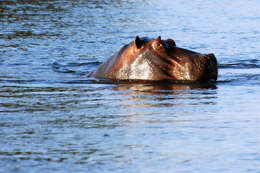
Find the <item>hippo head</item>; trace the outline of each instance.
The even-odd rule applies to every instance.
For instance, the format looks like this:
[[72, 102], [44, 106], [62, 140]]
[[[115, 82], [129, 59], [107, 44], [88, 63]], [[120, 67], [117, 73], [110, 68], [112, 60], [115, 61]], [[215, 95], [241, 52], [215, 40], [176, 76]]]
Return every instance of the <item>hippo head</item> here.
[[202, 54], [181, 48], [177, 47], [173, 39], [162, 40], [160, 36], [156, 39], [140, 38], [136, 36], [135, 40], [130, 46], [134, 47], [133, 48], [134, 60], [130, 67], [129, 78], [135, 79], [156, 80], [163, 80], [161, 79], [180, 81], [216, 81], [218, 74], [217, 65], [217, 61], [214, 54]]
[[142, 38], [136, 36], [135, 40], [129, 44], [126, 45], [121, 48], [120, 51], [113, 55], [105, 62], [95, 71], [89, 77], [104, 78], [115, 80], [136, 80], [157, 81], [161, 80], [184, 81], [213, 81], [217, 80], [218, 71], [217, 68], [217, 61], [214, 54], [202, 54], [181, 48], [177, 47], [173, 39], [162, 40], [160, 36], [156, 39]]

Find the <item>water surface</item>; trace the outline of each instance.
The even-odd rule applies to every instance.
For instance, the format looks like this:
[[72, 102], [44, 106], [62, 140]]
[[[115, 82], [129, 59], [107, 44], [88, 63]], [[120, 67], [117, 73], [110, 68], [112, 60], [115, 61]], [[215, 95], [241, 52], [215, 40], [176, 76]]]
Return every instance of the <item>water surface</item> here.
[[[172, 1], [120, 0], [72, 1], [68, 0], [58, 1], [34, 1], [6, 0], [0, 2], [0, 168], [0, 172], [75, 172], [229, 172], [260, 172], [260, 130], [259, 126], [260, 60], [259, 2], [255, 0], [245, 1], [212, 0], [208, 1], [196, 0], [192, 1], [178, 0]], [[133, 40], [136, 35], [152, 37], [173, 38], [178, 46], [199, 52], [216, 54], [219, 64], [219, 78], [217, 83], [211, 85], [197, 84], [184, 84], [114, 83], [89, 79], [87, 75], [123, 45]]]

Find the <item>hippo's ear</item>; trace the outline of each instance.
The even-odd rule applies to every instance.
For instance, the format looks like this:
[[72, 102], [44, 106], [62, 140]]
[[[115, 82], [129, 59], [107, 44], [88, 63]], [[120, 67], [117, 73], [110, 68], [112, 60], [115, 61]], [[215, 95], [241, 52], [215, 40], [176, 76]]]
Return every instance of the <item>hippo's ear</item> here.
[[159, 36], [155, 39], [158, 41], [161, 41], [161, 36]]
[[176, 44], [174, 40], [169, 38], [169, 39], [166, 40], [166, 43], [174, 47], [176, 47]]
[[143, 41], [138, 37], [140, 36], [136, 36], [134, 43], [137, 48], [139, 49], [143, 46], [144, 42], [145, 41]]

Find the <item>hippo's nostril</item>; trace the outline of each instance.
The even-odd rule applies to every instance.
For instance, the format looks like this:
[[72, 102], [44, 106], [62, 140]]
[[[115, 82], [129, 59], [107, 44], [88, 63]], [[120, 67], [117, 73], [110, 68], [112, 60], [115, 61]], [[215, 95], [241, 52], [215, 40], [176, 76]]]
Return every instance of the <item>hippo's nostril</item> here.
[[209, 54], [207, 55], [209, 60], [213, 61], [216, 65], [217, 64], [217, 60], [214, 54], [210, 53], [212, 54]]

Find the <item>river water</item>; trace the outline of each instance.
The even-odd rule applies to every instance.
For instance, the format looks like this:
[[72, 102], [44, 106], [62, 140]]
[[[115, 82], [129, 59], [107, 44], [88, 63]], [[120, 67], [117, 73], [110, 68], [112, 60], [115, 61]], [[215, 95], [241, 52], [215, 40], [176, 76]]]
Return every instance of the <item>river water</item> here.
[[[258, 0], [243, 1], [217, 0], [206, 1], [202, 0], [187, 1], [183, 0], [170, 1], [166, 0], [113, 0], [46, 0], [42, 1], [0, 0], [0, 173], [59, 172], [114, 172], [145, 172], [150, 173], [167, 172], [260, 172], [260, 30], [260, 13]], [[219, 63], [219, 77], [217, 82], [211, 85], [197, 84], [159, 84], [137, 83], [113, 83], [87, 78], [87, 75], [121, 47], [134, 39], [136, 35], [152, 37], [173, 38], [178, 46], [198, 52], [215, 54]]]

